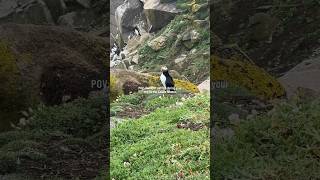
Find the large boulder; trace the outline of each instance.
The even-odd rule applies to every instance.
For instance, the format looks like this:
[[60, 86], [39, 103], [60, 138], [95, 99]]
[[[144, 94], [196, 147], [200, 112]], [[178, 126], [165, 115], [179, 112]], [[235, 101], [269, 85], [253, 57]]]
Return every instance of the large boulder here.
[[69, 101], [79, 97], [87, 97], [90, 92], [103, 88], [96, 85], [98, 80], [104, 80], [106, 73], [108, 56], [107, 54], [109, 47], [108, 41], [100, 38], [91, 36], [72, 30], [67, 30], [59, 27], [28, 25], [6, 24], [0, 26], [0, 79], [1, 83], [0, 90], [0, 119], [14, 119], [20, 116], [17, 112], [34, 106], [40, 103], [49, 105], [60, 104], [65, 97], [69, 97]]
[[144, 11], [147, 21], [148, 27], [150, 27], [152, 33], [159, 30], [168, 24], [175, 16], [176, 15], [182, 11], [176, 8], [176, 2], [174, 2], [162, 3], [161, 0], [145, 0], [144, 7]]
[[67, 7], [64, 0], [44, 0], [44, 1], [46, 4], [51, 13], [52, 17], [55, 22], [57, 22], [60, 16], [61, 16], [67, 12]]
[[124, 3], [117, 7], [116, 11], [115, 12], [115, 19], [118, 30], [121, 35], [122, 39], [126, 42], [128, 41], [128, 37], [133, 31], [135, 26], [139, 26], [139, 22], [140, 23], [144, 21], [143, 8], [143, 3], [138, 0], [125, 0]]
[[273, 34], [280, 22], [281, 21], [274, 17], [273, 17], [268, 14], [264, 13], [256, 13], [258, 14], [254, 14], [249, 20], [249, 27], [251, 27], [250, 32], [250, 36], [252, 40], [259, 41], [264, 41], [268, 43], [271, 43], [272, 41]]
[[316, 93], [320, 93], [320, 56], [316, 57], [308, 60], [306, 60], [299, 64], [289, 71], [286, 74], [279, 78], [279, 80], [283, 85], [285, 88], [287, 95], [287, 97], [291, 98], [292, 97], [298, 93], [299, 89], [308, 89], [315, 92]]
[[91, 0], [63, 0], [67, 6], [70, 11], [72, 11], [76, 9], [86, 8], [90, 8], [91, 6]]
[[152, 48], [153, 50], [158, 51], [162, 49], [166, 46], [167, 39], [168, 38], [164, 36], [160, 36], [156, 38], [149, 42], [148, 41], [148, 46]]
[[[117, 25], [116, 21], [115, 14], [117, 7], [121, 5], [124, 1], [125, 0], [111, 0], [110, 3], [110, 33], [111, 33], [115, 36], [117, 33]], [[111, 44], [115, 43], [114, 42], [114, 39], [111, 39]]]
[[4, 0], [0, 1], [0, 18], [2, 18], [6, 17], [12, 13], [14, 13], [16, 8], [17, 8], [18, 4], [17, 1], [11, 0]]
[[66, 26], [71, 28], [84, 31], [88, 31], [92, 28], [91, 26], [95, 21], [96, 19], [96, 15], [92, 10], [88, 10], [84, 9], [86, 10], [77, 11], [68, 13], [62, 16], [58, 19], [58, 24], [62, 26]]
[[9, 22], [27, 24], [54, 24], [54, 22], [51, 14], [49, 10], [44, 1], [40, 0], [4, 0], [0, 1], [0, 23], [5, 23]]
[[208, 78], [208, 79], [199, 84], [198, 87], [199, 91], [204, 93], [205, 92], [209, 92], [210, 94], [210, 78]]

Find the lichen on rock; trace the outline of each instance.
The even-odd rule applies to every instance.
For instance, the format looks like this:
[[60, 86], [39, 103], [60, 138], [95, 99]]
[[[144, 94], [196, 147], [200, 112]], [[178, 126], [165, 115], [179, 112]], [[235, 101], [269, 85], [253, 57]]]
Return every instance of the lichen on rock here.
[[253, 64], [247, 61], [243, 61], [231, 59], [224, 59], [213, 55], [211, 58], [211, 69], [212, 77], [213, 81], [217, 81], [222, 80], [230, 82], [244, 87], [259, 97], [263, 99], [271, 99], [284, 96], [285, 95], [285, 91], [281, 84], [273, 77], [264, 70]]

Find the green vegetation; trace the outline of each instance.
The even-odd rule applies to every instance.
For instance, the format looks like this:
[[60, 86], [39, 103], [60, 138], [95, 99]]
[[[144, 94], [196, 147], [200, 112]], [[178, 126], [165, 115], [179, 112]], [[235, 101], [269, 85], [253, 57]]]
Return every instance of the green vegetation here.
[[104, 103], [105, 99], [100, 97], [88, 100], [84, 99], [78, 99], [70, 103], [65, 104], [58, 106], [49, 107], [43, 106], [38, 108], [28, 125], [28, 129], [46, 131], [46, 132], [51, 131], [59, 131], [65, 134], [71, 134], [76, 137], [86, 137], [93, 134], [98, 132], [105, 121], [105, 112]]
[[291, 102], [284, 102], [280, 103], [269, 113], [250, 120], [242, 120], [240, 124], [232, 128], [235, 133], [233, 137], [229, 138], [220, 137], [216, 139], [215, 155], [213, 164], [214, 174], [214, 179], [316, 179], [320, 176], [319, 171], [320, 165], [319, 161], [320, 149], [319, 151], [320, 135], [320, 99], [309, 102], [303, 103], [299, 101]]
[[[18, 87], [20, 86], [20, 80], [19, 73], [14, 53], [11, 50], [7, 42], [3, 41], [0, 41], [0, 80], [1, 84], [0, 89], [0, 119], [12, 119], [17, 120], [17, 112], [25, 106], [25, 102], [20, 99], [24, 99], [24, 95]], [[1, 122], [0, 125], [4, 127], [3, 122]]]
[[[182, 100], [176, 104], [177, 101], [175, 96], [159, 97], [152, 97], [146, 101], [145, 107], [155, 111], [134, 121], [129, 119], [117, 125], [111, 132], [111, 178], [120, 179], [172, 179], [179, 178], [202, 179], [209, 179], [209, 132], [208, 125], [210, 120], [209, 115], [209, 95], [197, 95], [194, 97]], [[178, 128], [178, 124], [187, 122], [191, 122], [206, 125], [201, 129], [195, 131], [188, 129], [193, 127]]]
[[[72, 163], [68, 157], [73, 159], [74, 153], [78, 156], [86, 157], [81, 153], [90, 153], [94, 156], [93, 159], [100, 157], [104, 147], [104, 127], [106, 124], [105, 114], [106, 116], [105, 104], [103, 96], [99, 96], [91, 97], [87, 99], [78, 99], [72, 102], [58, 106], [54, 106], [48, 107], [44, 106], [40, 106], [36, 109], [34, 109], [32, 115], [26, 120], [27, 124], [24, 126], [18, 126], [19, 129], [1, 133], [0, 136], [0, 174], [21, 173], [33, 174], [37, 176], [45, 175], [46, 171], [40, 172], [44, 174], [38, 175], [40, 169], [45, 165], [52, 169], [52, 172], [59, 171], [59, 167], [55, 167], [55, 161], [62, 163]], [[97, 158], [96, 161], [101, 165], [97, 169], [103, 167]], [[63, 153], [65, 157], [61, 156]]]
[[[209, 67], [207, 66], [209, 62], [210, 35], [209, 30], [208, 12], [207, 0], [196, 1], [197, 5], [201, 6], [200, 10], [196, 12], [188, 11], [191, 7], [192, 1], [188, 0], [181, 0], [177, 2], [177, 7], [185, 11], [181, 15], [177, 15], [169, 24], [156, 34], [154, 38], [142, 45], [138, 50], [140, 56], [139, 63], [140, 68], [150, 71], [158, 71], [162, 65], [166, 65], [172, 69], [177, 70], [180, 74], [186, 76], [192, 83], [199, 83], [205, 80], [209, 75]], [[165, 37], [165, 46], [157, 50], [152, 49], [148, 43], [160, 37]], [[180, 55], [186, 55], [186, 59], [180, 63], [175, 62], [175, 59], [180, 58]]]
[[164, 97], [166, 96], [159, 96], [161, 97], [150, 100], [146, 103], [146, 107], [147, 109], [152, 111], [158, 109], [156, 108], [166, 107], [174, 104], [180, 100], [180, 97], [174, 96], [170, 96]]

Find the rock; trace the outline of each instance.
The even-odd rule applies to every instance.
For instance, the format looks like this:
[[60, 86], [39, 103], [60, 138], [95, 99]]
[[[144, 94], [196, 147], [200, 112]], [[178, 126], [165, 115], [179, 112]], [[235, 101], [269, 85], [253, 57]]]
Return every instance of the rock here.
[[121, 52], [123, 53], [120, 53], [121, 59], [125, 59], [126, 57], [125, 53]]
[[195, 43], [199, 42], [200, 38], [200, 33], [199, 33], [195, 30], [191, 30], [189, 29], [184, 32], [183, 31], [182, 38], [182, 42], [185, 47], [190, 50], [191, 50]]
[[71, 10], [80, 9], [81, 7], [84, 8], [90, 8], [91, 6], [91, 0], [64, 0], [64, 1], [70, 11]]
[[135, 65], [132, 65], [128, 67], [128, 70], [133, 71], [134, 71], [135, 67]]
[[24, 1], [20, 0], [13, 0], [13, 2], [9, 3], [5, 0], [6, 1], [1, 1], [1, 6], [3, 5], [2, 11], [0, 8], [0, 23], [7, 23], [9, 22], [23, 24], [54, 24], [54, 22], [50, 12], [48, 8], [45, 3], [41, 0], [28, 0]]
[[27, 122], [26, 118], [21, 118], [19, 121], [19, 126], [26, 126]]
[[138, 0], [126, 0], [125, 2], [116, 8], [115, 15], [116, 27], [117, 27], [121, 36], [126, 43], [128, 40], [129, 35], [132, 33], [135, 26], [138, 26], [139, 21], [144, 19], [143, 12], [143, 7], [142, 3]]
[[152, 48], [153, 50], [157, 51], [163, 49], [166, 45], [167, 38], [166, 37], [161, 35], [161, 36], [158, 37], [149, 42], [148, 41], [148, 46]]
[[231, 128], [211, 128], [211, 132], [213, 133], [211, 133], [215, 139], [228, 139], [233, 137], [235, 133], [234, 132]]
[[240, 120], [239, 114], [233, 113], [228, 116], [228, 119], [232, 125], [233, 123], [234, 125], [239, 124]]
[[65, 103], [70, 101], [71, 99], [71, 95], [64, 95], [62, 98], [62, 103]]
[[258, 111], [254, 109], [252, 109], [251, 112], [252, 115], [254, 116], [258, 115]]
[[199, 42], [200, 38], [200, 32], [199, 34], [196, 30], [192, 30], [190, 33], [190, 37], [192, 42], [194, 43]]
[[67, 9], [67, 7], [64, 1], [65, 0], [44, 0], [44, 1], [46, 4], [48, 8], [51, 13], [52, 17], [55, 23], [56, 22], [57, 22], [60, 16], [61, 16], [66, 13]]
[[251, 120], [251, 119], [255, 118], [255, 115], [251, 114], [248, 114], [246, 118], [247, 120]]
[[176, 15], [182, 11], [176, 8], [176, 4], [175, 2], [171, 3], [161, 3], [161, 0], [145, 0], [144, 7], [144, 13], [145, 13], [148, 25], [148, 27], [152, 27], [151, 32], [154, 32], [159, 30], [168, 24], [175, 16]]
[[197, 26], [201, 27], [206, 26], [210, 25], [209, 24], [207, 20], [194, 20], [194, 22]]
[[115, 61], [110, 61], [110, 67], [112, 68], [116, 66], [122, 62], [119, 60]]
[[130, 60], [131, 64], [136, 65], [139, 63], [139, 55], [134, 55], [131, 60], [131, 62]]
[[190, 53], [191, 54], [196, 54], [197, 52], [197, 48], [196, 50], [195, 48], [191, 50]]
[[128, 63], [125, 63], [128, 61], [124, 61], [124, 62], [119, 60], [115, 61], [117, 62], [111, 61], [111, 67], [113, 68], [126, 70], [128, 66], [127, 67]]
[[210, 78], [206, 80], [205, 81], [198, 85], [198, 88], [201, 93], [208, 92], [210, 93]]
[[127, 59], [125, 59], [122, 61], [125, 65], [125, 67], [129, 67], [131, 64], [129, 60]]
[[[117, 32], [117, 25], [115, 17], [115, 14], [117, 7], [121, 5], [122, 3], [123, 5], [124, 0], [118, 0], [114, 1], [107, 1], [110, 2], [110, 11], [109, 9], [110, 13], [110, 33], [114, 35], [112, 36], [116, 36]], [[112, 43], [113, 45], [114, 41], [111, 37], [111, 45]]]
[[179, 57], [174, 60], [175, 63], [181, 66], [181, 63], [182, 65], [185, 61], [187, 57], [187, 55], [183, 54], [182, 53]]
[[29, 117], [29, 116], [28, 112], [24, 111], [21, 111], [21, 114], [25, 117]]
[[191, 34], [190, 30], [186, 30], [182, 35], [182, 41], [187, 41], [191, 40]]
[[120, 123], [124, 121], [124, 119], [116, 117], [111, 117], [110, 120], [110, 127], [111, 129], [114, 128]]
[[83, 11], [71, 12], [66, 14], [62, 16], [58, 19], [58, 24], [62, 26], [66, 26], [74, 29], [81, 30], [86, 30], [88, 31], [91, 27], [90, 25], [94, 23], [96, 17], [93, 11], [89, 10], [81, 10]]
[[6, 17], [12, 13], [15, 13], [15, 10], [17, 7], [18, 6], [17, 1], [13, 0], [4, 0], [0, 1], [0, 18], [2, 18]]
[[265, 13], [258, 13], [254, 15], [249, 19], [249, 27], [252, 27], [250, 36], [253, 40], [260, 41], [264, 41], [268, 43], [271, 43], [273, 34], [279, 24], [280, 21], [276, 18], [272, 17], [269, 15]]
[[90, 8], [91, 2], [91, 0], [76, 0], [77, 2], [85, 8]]
[[302, 88], [311, 90], [319, 93], [320, 91], [320, 56], [313, 58], [302, 62], [286, 73], [286, 74], [279, 78], [279, 80], [284, 87], [286, 91], [287, 97], [291, 98], [295, 95], [298, 90]]
[[191, 41], [183, 41], [183, 43], [184, 47], [185, 47], [189, 50], [190, 50], [194, 47], [194, 43]]
[[128, 40], [127, 45], [127, 50], [130, 51], [130, 54], [135, 54], [137, 53], [137, 49], [141, 46], [147, 41], [153, 37], [151, 34], [147, 33], [143, 33], [139, 38], [135, 38]]
[[105, 61], [108, 57], [109, 43], [101, 38], [89, 36], [76, 31], [50, 26], [23, 25], [11, 24], [0, 25], [0, 67], [8, 67], [7, 72], [0, 68], [0, 79], [6, 78], [6, 82], [2, 82], [0, 89], [0, 119], [3, 119], [4, 113], [6, 118], [18, 120], [19, 112], [40, 103], [51, 105], [62, 103], [63, 96], [67, 95], [71, 95], [71, 100], [81, 97], [87, 97], [91, 91], [100, 89], [92, 83], [105, 79], [105, 69], [108, 67]]

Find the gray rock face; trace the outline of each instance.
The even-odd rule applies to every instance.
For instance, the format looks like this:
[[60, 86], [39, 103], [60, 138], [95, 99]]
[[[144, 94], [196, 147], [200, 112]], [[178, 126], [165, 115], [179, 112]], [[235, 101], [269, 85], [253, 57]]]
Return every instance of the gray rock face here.
[[177, 14], [181, 12], [180, 10], [176, 8], [176, 4], [175, 2], [169, 3], [162, 3], [161, 0], [145, 0], [144, 7], [144, 12], [147, 20], [148, 26], [148, 27], [152, 27], [151, 32], [157, 31], [159, 30], [168, 24], [175, 16]]
[[206, 92], [210, 93], [210, 78], [209, 78], [203, 82], [202, 83], [198, 85], [198, 88], [200, 92]]
[[302, 62], [292, 69], [279, 79], [279, 80], [285, 88], [288, 97], [292, 97], [299, 89], [308, 89], [319, 93], [320, 91], [320, 56], [313, 58]]
[[51, 13], [52, 17], [55, 22], [57, 22], [58, 18], [67, 12], [67, 7], [64, 1], [65, 0], [44, 0], [44, 1], [46, 4]]
[[0, 18], [6, 17], [6, 16], [10, 15], [10, 14], [15, 12], [15, 10], [17, 7], [18, 6], [17, 1], [11, 0], [1, 0], [0, 3]]
[[81, 5], [86, 8], [90, 8], [91, 4], [91, 0], [77, 0], [77, 2]]
[[53, 24], [54, 22], [50, 12], [48, 8], [45, 3], [41, 0], [12, 0], [12, 2], [8, 2], [8, 0], [5, 0], [0, 2], [0, 23], [5, 23], [9, 22], [25, 24]]
[[95, 21], [95, 17], [96, 17], [93, 11], [87, 10], [81, 10], [83, 11], [71, 12], [66, 14], [62, 16], [58, 19], [58, 24], [62, 26], [66, 26], [74, 29], [88, 31], [90, 28], [90, 24], [91, 24]]
[[257, 13], [249, 19], [249, 26], [252, 27], [251, 31], [251, 35], [253, 40], [261, 41], [265, 41], [269, 43], [273, 42], [272, 41], [272, 36], [274, 32], [280, 21], [277, 19], [265, 13]]
[[[110, 32], [115, 36], [117, 32], [117, 25], [115, 17], [115, 14], [117, 7], [121, 5], [124, 1], [125, 0], [111, 0], [110, 3]], [[112, 40], [111, 38], [111, 44], [115, 43], [114, 42], [113, 38]]]
[[80, 7], [85, 8], [90, 8], [91, 6], [91, 0], [62, 0], [66, 3], [67, 7], [71, 10], [75, 10], [73, 9], [77, 8], [79, 9]]
[[124, 3], [117, 7], [117, 8], [115, 12], [115, 19], [117, 27], [124, 41], [127, 42], [128, 38], [128, 37], [133, 31], [135, 26], [138, 26], [138, 23], [144, 20], [143, 9], [143, 4], [138, 0], [125, 0]]

